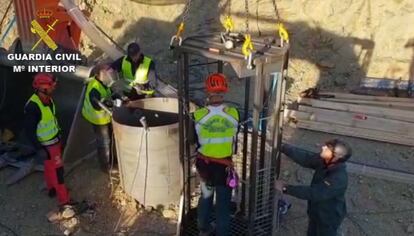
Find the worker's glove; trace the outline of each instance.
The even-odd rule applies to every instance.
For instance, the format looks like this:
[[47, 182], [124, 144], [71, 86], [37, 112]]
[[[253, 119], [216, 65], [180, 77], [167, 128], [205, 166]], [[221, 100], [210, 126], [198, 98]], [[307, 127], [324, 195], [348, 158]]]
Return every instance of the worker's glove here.
[[[138, 95], [145, 95], [145, 97], [152, 97], [154, 94], [154, 90], [150, 83], [145, 83], [147, 84], [138, 84], [133, 86], [133, 87]], [[149, 92], [150, 91], [152, 92]]]

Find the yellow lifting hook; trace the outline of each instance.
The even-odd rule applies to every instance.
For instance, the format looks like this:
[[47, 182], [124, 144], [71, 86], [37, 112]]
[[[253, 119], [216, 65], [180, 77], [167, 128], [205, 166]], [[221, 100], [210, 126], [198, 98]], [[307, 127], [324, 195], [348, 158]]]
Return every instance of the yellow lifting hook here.
[[226, 30], [226, 32], [230, 32], [233, 31], [234, 27], [234, 23], [231, 17], [230, 16], [226, 16], [225, 21], [223, 25]]
[[277, 25], [277, 29], [279, 33], [279, 37], [281, 38], [282, 44], [282, 46], [284, 41], [286, 41], [288, 44], [289, 42], [289, 34], [288, 32], [282, 23], [278, 23]]
[[252, 58], [253, 53], [252, 52], [254, 48], [252, 43], [250, 34], [246, 34], [245, 36], [245, 40], [242, 47], [242, 53], [244, 54], [245, 58], [247, 61], [247, 69], [253, 69]]
[[181, 46], [182, 40], [181, 35], [184, 30], [185, 25], [182, 21], [178, 27], [176, 34], [171, 38], [170, 43], [170, 50], [173, 46], [174, 41], [178, 40], [178, 45]]
[[253, 45], [252, 43], [250, 34], [246, 34], [245, 36], [245, 40], [242, 47], [242, 52], [246, 59], [252, 52], [253, 50]]

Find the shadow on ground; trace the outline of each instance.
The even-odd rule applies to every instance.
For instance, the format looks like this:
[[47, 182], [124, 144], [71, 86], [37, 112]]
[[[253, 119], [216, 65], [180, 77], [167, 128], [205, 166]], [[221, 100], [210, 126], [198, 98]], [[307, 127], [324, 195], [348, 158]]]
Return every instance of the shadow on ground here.
[[[375, 44], [370, 40], [336, 35], [322, 28], [313, 27], [306, 22], [286, 22], [287, 27], [291, 33], [291, 58], [306, 61], [318, 68], [320, 77], [314, 78], [317, 86], [327, 89], [349, 88], [359, 84], [359, 80], [365, 76], [370, 64]], [[91, 235], [106, 235], [113, 231], [115, 225], [124, 210], [116, 206], [109, 197], [112, 193], [107, 176], [100, 173], [95, 160], [90, 160], [73, 172], [68, 178], [68, 182], [75, 196], [79, 198], [85, 198], [97, 201], [98, 208], [97, 217], [83, 230]], [[124, 28], [124, 32], [135, 32], [140, 29], [136, 35], [127, 34], [116, 40], [121, 46], [138, 38], [145, 53], [153, 57], [157, 64], [158, 71], [162, 78], [174, 84], [176, 79], [176, 66], [173, 62], [172, 54], [168, 49], [170, 38], [175, 32], [177, 24], [181, 21], [181, 15], [172, 22], [164, 22], [149, 18], [142, 18], [133, 24], [125, 26], [124, 22], [115, 22], [113, 28]], [[362, 179], [370, 184], [365, 185], [360, 183], [358, 177], [352, 177], [350, 184], [349, 199], [351, 206], [351, 210], [370, 206], [376, 210], [387, 207], [391, 208], [396, 206], [381, 199], [389, 192], [394, 191], [385, 186], [379, 193], [372, 190], [371, 186], [383, 186], [383, 182], [376, 180]], [[139, 215], [132, 213], [122, 219], [124, 224], [128, 225], [125, 230], [135, 235], [171, 235], [175, 233], [175, 222], [153, 213]], [[221, 27], [218, 16], [224, 11], [219, 8], [219, 1], [195, 1], [191, 9], [212, 9], [212, 11], [204, 11], [190, 10], [190, 22], [186, 31], [190, 35], [219, 31]], [[31, 94], [30, 90], [19, 90], [18, 85], [8, 85], [11, 91], [19, 91], [17, 97], [13, 92], [6, 96], [6, 109], [2, 107], [1, 124], [7, 121], [12, 123], [19, 120], [24, 103]], [[62, 111], [61, 120], [64, 131], [68, 132], [79, 93], [79, 85], [68, 85], [62, 90], [56, 92], [62, 97], [55, 102], [71, 108], [66, 112]], [[291, 200], [295, 202], [290, 215], [283, 229], [287, 235], [303, 235], [306, 225], [305, 201]], [[297, 143], [310, 149], [319, 149], [314, 145], [335, 136], [321, 133], [294, 130], [285, 137], [288, 142]], [[20, 186], [13, 187], [13, 195], [22, 197], [14, 200], [13, 204], [31, 207], [27, 202], [27, 197], [36, 198], [45, 198], [37, 193], [32, 196], [28, 192], [37, 190], [28, 187], [42, 181], [40, 177], [36, 176], [28, 182], [23, 181]], [[378, 222], [372, 233], [380, 235], [384, 232], [388, 232], [393, 229], [387, 225], [388, 218], [362, 217], [361, 227]], [[359, 144], [362, 151], [356, 153], [356, 159], [371, 155], [374, 147], [383, 146], [378, 143], [367, 142], [361, 143], [360, 139], [352, 139], [353, 144]], [[245, 82], [235, 79], [231, 80], [232, 96], [228, 99], [236, 104], [243, 103], [243, 93], [238, 92]], [[202, 82], [206, 74], [215, 70], [209, 66], [201, 70], [191, 70], [191, 76], [192, 86], [201, 88]], [[344, 225], [348, 235], [364, 235], [358, 225], [347, 220]], [[18, 217], [13, 221], [18, 223], [30, 218], [42, 218], [45, 212], [35, 213], [28, 211], [28, 216]], [[294, 182], [307, 183], [310, 173], [302, 173], [302, 178], [299, 170], [299, 176]], [[382, 150], [392, 157], [395, 146], [384, 146]], [[291, 83], [301, 80], [300, 73], [291, 73], [290, 78]], [[0, 194], [0, 200], [7, 202], [11, 199], [3, 197], [11, 190], [3, 189]], [[364, 54], [356, 55], [353, 49], [357, 44], [365, 50]], [[410, 201], [397, 194], [392, 196], [405, 204], [410, 204]], [[3, 207], [7, 206], [6, 217], [16, 211], [9, 205], [4, 203]], [[274, 22], [274, 19], [258, 17], [259, 23]], [[161, 1], [145, 1], [147, 3], [156, 5], [172, 3]], [[376, 197], [365, 201], [356, 199], [365, 197], [364, 193]], [[22, 76], [25, 83], [30, 84], [30, 76]], [[52, 203], [42, 201], [40, 209]], [[198, 96], [203, 96], [202, 89], [194, 93]], [[270, 35], [275, 33], [262, 31], [263, 35]], [[286, 164], [286, 168], [281, 171], [289, 170], [291, 164]], [[5, 109], [11, 112], [5, 117], [4, 113]], [[244, 17], [243, 13], [235, 13], [239, 17]], [[183, 3], [184, 1], [178, 0], [174, 3]], [[400, 228], [397, 234], [403, 235]], [[251, 15], [252, 20], [257, 16]], [[290, 171], [290, 177], [294, 176]], [[382, 163], [388, 164], [387, 160]], [[140, 3], [144, 1], [135, 0]], [[26, 231], [31, 233], [37, 231]], [[95, 58], [96, 54], [90, 57]]]

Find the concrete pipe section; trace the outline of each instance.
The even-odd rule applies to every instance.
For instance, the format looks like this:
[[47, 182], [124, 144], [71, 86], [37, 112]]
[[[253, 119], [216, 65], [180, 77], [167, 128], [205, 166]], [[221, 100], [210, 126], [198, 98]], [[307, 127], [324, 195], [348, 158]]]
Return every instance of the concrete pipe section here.
[[[177, 204], [180, 197], [183, 185], [183, 172], [182, 161], [179, 156], [178, 110], [178, 100], [174, 98], [150, 98], [137, 101], [127, 107], [116, 108], [113, 113], [113, 127], [122, 186], [125, 192], [134, 198], [143, 205], [156, 207], [162, 205]], [[145, 117], [147, 129], [144, 128], [145, 124], [141, 117]], [[191, 110], [195, 110], [195, 105], [191, 104]]]

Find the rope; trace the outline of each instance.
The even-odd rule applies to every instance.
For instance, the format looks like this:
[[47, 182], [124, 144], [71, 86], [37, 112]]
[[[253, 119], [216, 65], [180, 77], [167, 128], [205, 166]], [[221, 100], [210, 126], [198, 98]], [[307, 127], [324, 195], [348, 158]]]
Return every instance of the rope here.
[[246, 28], [245, 29], [245, 38], [244, 42], [242, 46], [242, 52], [244, 55], [245, 59], [247, 62], [246, 68], [250, 70], [254, 68], [253, 61], [253, 50], [254, 50], [251, 38], [249, 27], [249, 9], [248, 0], [245, 0], [245, 20], [246, 18], [245, 24]]
[[181, 35], [184, 31], [185, 27], [185, 23], [188, 17], [189, 10], [192, 2], [192, 0], [188, 0], [185, 7], [182, 17], [182, 19], [180, 25], [179, 25], [177, 30], [176, 37], [180, 37]]
[[189, 10], [191, 6], [192, 0], [188, 0], [186, 4], [184, 12], [182, 18], [182, 22], [185, 22], [187, 19]]
[[256, 3], [256, 25], [258, 32], [259, 36], [263, 35], [262, 34], [262, 33], [259, 26], [259, 6], [260, 0], [257, 0]]
[[249, 32], [249, 9], [248, 0], [245, 0], [245, 33], [246, 35], [249, 34], [250, 30]]
[[[117, 232], [119, 226], [123, 217], [125, 214], [127, 209], [124, 209], [121, 213], [118, 219], [113, 231], [114, 233]], [[131, 184], [130, 191], [131, 192], [135, 182], [137, 175], [140, 163], [140, 158], [138, 158], [138, 163], [137, 161], [136, 169], [134, 175], [134, 177]], [[138, 156], [141, 153], [143, 144], [142, 146], [144, 132], [142, 132], [141, 137], [140, 147], [138, 152]], [[145, 132], [147, 132], [146, 130]]]
[[182, 15], [182, 19], [180, 24], [178, 25], [177, 30], [175, 35], [173, 35], [170, 41], [170, 49], [173, 49], [174, 42], [177, 41], [178, 41], [178, 45], [180, 46], [182, 42], [181, 34], [184, 32], [185, 28], [185, 23], [187, 19], [189, 10], [191, 5], [192, 0], [188, 0], [185, 7], [184, 11]]
[[112, 130], [111, 141], [111, 153], [110, 157], [111, 159], [111, 163], [109, 171], [109, 178], [111, 191], [109, 199], [110, 198], [112, 198], [113, 193], [114, 189], [114, 185], [112, 179], [112, 174], [114, 167], [114, 157], [115, 139], [115, 135], [113, 131]]
[[145, 130], [145, 135], [146, 145], [145, 150], [146, 148], [146, 167], [145, 174], [144, 191], [144, 206], [146, 202], [147, 183], [148, 177], [148, 167], [149, 163], [148, 165], [149, 160], [148, 155], [148, 132], [149, 131]]
[[277, 23], [276, 24], [277, 31], [279, 32], [279, 37], [283, 40], [287, 42], [289, 42], [289, 36], [288, 32], [284, 26], [281, 20], [281, 19], [278, 8], [276, 1], [277, 0], [272, 0], [272, 2]]
[[276, 2], [276, 0], [272, 0], [272, 3], [274, 8], [274, 12], [278, 23], [281, 23], [280, 16]]
[[225, 21], [223, 25], [226, 30], [227, 33], [233, 31], [234, 27], [234, 22], [231, 16], [231, 0], [228, 0], [227, 12], [227, 16], [225, 17]]

